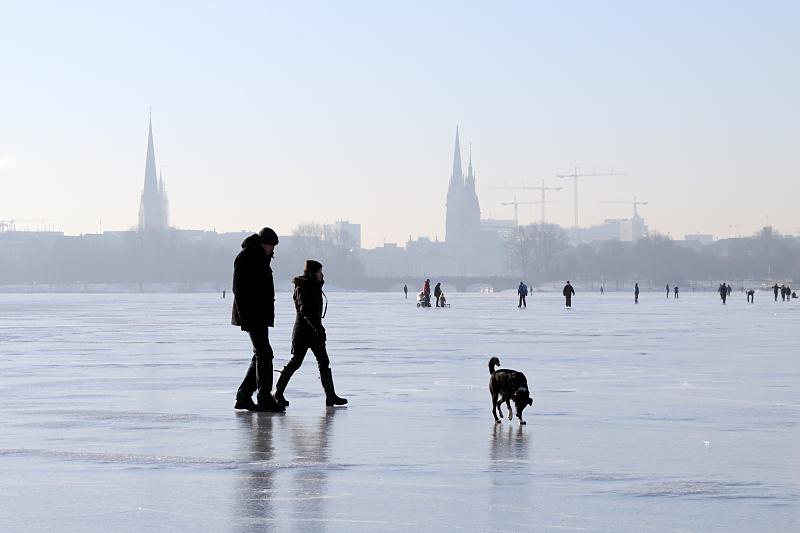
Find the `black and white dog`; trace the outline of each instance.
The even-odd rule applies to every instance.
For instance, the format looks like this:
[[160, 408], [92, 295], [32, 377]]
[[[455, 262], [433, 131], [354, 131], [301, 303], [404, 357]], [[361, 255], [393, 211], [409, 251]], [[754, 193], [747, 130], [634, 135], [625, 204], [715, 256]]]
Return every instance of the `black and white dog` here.
[[507, 419], [512, 420], [511, 400], [514, 401], [517, 415], [522, 425], [527, 424], [522, 418], [522, 411], [528, 406], [533, 404], [533, 400], [530, 395], [526, 378], [522, 372], [506, 369], [494, 369], [501, 364], [497, 357], [492, 357], [489, 361], [488, 365], [491, 376], [489, 385], [489, 389], [492, 397], [493, 413], [496, 423], [501, 423], [497, 413], [504, 417], [500, 406], [505, 402], [509, 411]]

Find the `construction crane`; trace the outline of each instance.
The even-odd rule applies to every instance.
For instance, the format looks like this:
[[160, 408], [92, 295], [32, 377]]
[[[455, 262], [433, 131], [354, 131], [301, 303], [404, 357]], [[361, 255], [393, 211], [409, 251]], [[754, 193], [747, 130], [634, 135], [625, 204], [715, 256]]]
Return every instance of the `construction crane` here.
[[632, 205], [633, 209], [633, 217], [634, 219], [638, 217], [638, 206], [648, 205], [648, 201], [638, 201], [637, 197], [634, 194], [633, 201], [602, 201], [599, 203], [608, 204], [623, 204]]
[[[522, 191], [533, 190], [540, 191], [541, 195], [541, 200], [532, 202], [516, 202], [516, 196], [515, 199], [515, 203], [520, 204], [541, 204], [541, 223], [545, 224], [545, 205], [548, 203], [557, 203], [546, 200], [546, 193], [549, 191], [558, 191], [564, 189], [561, 187], [546, 187], [544, 178], [541, 185], [542, 186], [534, 187], [523, 185], [519, 187], [495, 187], [491, 189], [506, 190], [524, 190]], [[514, 205], [508, 202], [500, 205]]]
[[567, 178], [573, 178], [574, 182], [574, 226], [577, 231], [579, 226], [578, 191], [578, 179], [582, 177], [591, 177], [627, 175], [627, 173], [614, 171], [613, 166], [610, 172], [600, 173], [595, 171], [591, 173], [578, 173], [578, 167], [573, 167], [573, 173], [569, 174], [557, 174], [557, 177], [562, 179]]
[[513, 202], [501, 202], [500, 205], [505, 206], [514, 206], [514, 220], [516, 225], [519, 225], [518, 218], [518, 209], [519, 205], [530, 205], [538, 202], [519, 202], [515, 194]]
[[545, 223], [545, 205], [548, 203], [558, 203], [553, 201], [546, 201], [546, 195], [547, 191], [559, 191], [563, 189], [562, 187], [546, 187], [544, 178], [542, 180], [542, 184], [538, 187], [532, 187], [532, 189], [541, 191], [541, 201], [533, 203], [541, 203], [541, 224], [544, 225]]

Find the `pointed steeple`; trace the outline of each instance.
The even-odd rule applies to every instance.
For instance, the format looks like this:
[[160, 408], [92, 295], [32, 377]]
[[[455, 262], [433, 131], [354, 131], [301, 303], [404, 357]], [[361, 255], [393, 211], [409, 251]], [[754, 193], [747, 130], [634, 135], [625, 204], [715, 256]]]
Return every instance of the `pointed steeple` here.
[[463, 173], [461, 159], [459, 135], [458, 127], [457, 125], [456, 131], [456, 135], [454, 153], [453, 166], [453, 170], [451, 176], [451, 187], [455, 184], [459, 185], [463, 183]]
[[474, 191], [475, 187], [475, 177], [472, 164], [472, 144], [470, 141], [469, 146], [469, 158], [468, 169], [466, 177], [466, 182], [465, 180], [467, 190], [471, 190]]
[[158, 187], [156, 169], [154, 150], [154, 146], [152, 126], [152, 118], [150, 118], [149, 125], [145, 173], [144, 190], [146, 194], [149, 191], [157, 191]]
[[446, 209], [446, 224], [445, 241], [454, 244], [460, 241], [460, 223], [462, 207], [462, 198], [464, 190], [464, 179], [461, 162], [459, 132], [457, 126], [453, 162], [453, 169], [451, 174], [447, 196]]
[[159, 181], [156, 169], [152, 123], [152, 116], [150, 116], [149, 122], [144, 184], [141, 197], [139, 213], [139, 230], [162, 230], [168, 228], [166, 197], [163, 193], [163, 178]]

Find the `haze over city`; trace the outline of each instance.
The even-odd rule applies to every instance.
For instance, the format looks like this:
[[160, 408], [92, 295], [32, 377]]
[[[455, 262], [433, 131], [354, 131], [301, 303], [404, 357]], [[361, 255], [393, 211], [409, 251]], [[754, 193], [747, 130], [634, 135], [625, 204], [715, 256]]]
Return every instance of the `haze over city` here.
[[[0, 35], [3, 50], [0, 137], [0, 218], [44, 222], [69, 234], [136, 227], [150, 106], [156, 144], [156, 155], [170, 197], [170, 223], [176, 227], [223, 231], [256, 230], [266, 223], [286, 233], [302, 222], [346, 219], [362, 224], [365, 247], [423, 235], [445, 239], [445, 198], [452, 166], [454, 131], [459, 125], [465, 165], [470, 142], [483, 218], [513, 218], [509, 202], [538, 200], [537, 193], [499, 190], [495, 187], [546, 184], [565, 188], [549, 197], [548, 220], [568, 228], [573, 222], [572, 181], [555, 177], [558, 173], [618, 170], [626, 175], [583, 179], [580, 184], [580, 225], [630, 215], [630, 206], [599, 203], [637, 197], [650, 203], [640, 210], [651, 230], [677, 237], [698, 232], [724, 236], [753, 233], [768, 224], [790, 235], [800, 232], [795, 206], [800, 130], [800, 78], [796, 64], [800, 41], [795, 25], [800, 9], [796, 2], [560, 3], [507, 3], [500, 9], [480, 2], [394, 5], [365, 3], [240, 3], [222, 8], [208, 4], [151, 2], [125, 5], [42, 3], [34, 11], [27, 2], [4, 5]], [[540, 206], [520, 206], [520, 223], [537, 221]]]

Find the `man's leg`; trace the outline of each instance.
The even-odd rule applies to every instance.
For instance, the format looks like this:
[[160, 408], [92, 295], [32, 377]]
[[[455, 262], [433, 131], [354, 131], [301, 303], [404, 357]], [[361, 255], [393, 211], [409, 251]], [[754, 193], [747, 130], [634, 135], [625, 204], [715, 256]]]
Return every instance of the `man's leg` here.
[[268, 333], [268, 327], [264, 327], [258, 330], [249, 332], [254, 349], [254, 357], [256, 361], [257, 401], [260, 409], [269, 410], [280, 410], [272, 397], [273, 369], [272, 365], [273, 353], [269, 340]]
[[252, 399], [252, 395], [257, 389], [257, 381], [256, 368], [257, 360], [255, 355], [253, 355], [247, 373], [239, 387], [237, 392], [235, 408], [238, 409], [242, 409], [255, 410], [256, 406]]

